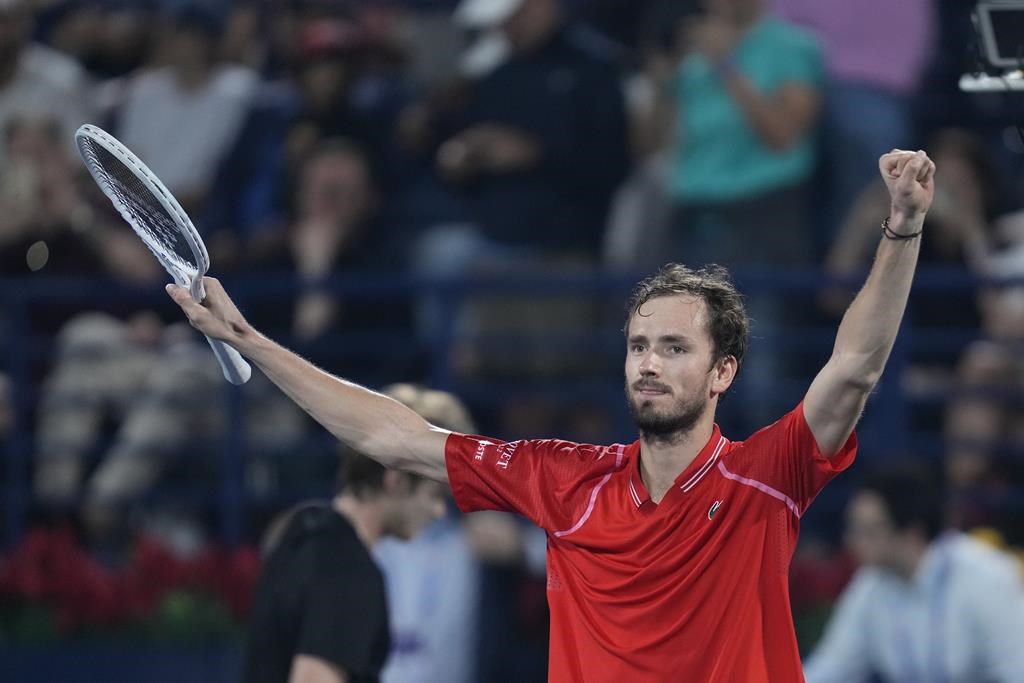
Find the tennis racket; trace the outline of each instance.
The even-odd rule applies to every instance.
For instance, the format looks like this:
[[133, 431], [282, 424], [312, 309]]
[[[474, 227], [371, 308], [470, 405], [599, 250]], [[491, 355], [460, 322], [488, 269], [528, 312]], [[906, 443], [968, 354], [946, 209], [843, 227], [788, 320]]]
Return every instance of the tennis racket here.
[[[194, 301], [200, 302], [206, 297], [202, 280], [210, 265], [206, 247], [191, 221], [175, 198], [141, 160], [115, 138], [98, 127], [87, 124], [80, 127], [76, 133], [76, 144], [89, 172], [105, 194], [179, 286], [189, 289]], [[220, 341], [207, 338], [226, 379], [234, 385], [244, 384], [251, 377], [251, 367], [234, 348]]]

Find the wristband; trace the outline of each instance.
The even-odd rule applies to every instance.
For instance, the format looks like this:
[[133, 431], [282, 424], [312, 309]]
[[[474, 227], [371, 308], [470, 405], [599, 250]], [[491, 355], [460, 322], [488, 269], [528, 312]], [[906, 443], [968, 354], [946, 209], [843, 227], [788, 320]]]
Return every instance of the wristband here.
[[923, 228], [914, 233], [904, 234], [898, 233], [891, 229], [890, 224], [890, 217], [886, 216], [881, 223], [882, 233], [885, 238], [898, 241], [913, 239], [921, 235], [923, 231]]

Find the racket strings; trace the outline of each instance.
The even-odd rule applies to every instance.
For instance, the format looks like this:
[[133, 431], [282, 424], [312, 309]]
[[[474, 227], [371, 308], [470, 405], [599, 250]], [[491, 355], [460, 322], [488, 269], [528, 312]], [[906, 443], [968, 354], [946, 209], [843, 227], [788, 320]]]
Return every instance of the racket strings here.
[[[147, 186], [119, 159], [99, 144], [85, 140], [85, 151], [89, 162], [119, 201], [120, 208], [130, 215], [125, 217], [136, 230], [143, 232], [148, 239], [144, 240], [160, 261], [167, 261], [189, 273], [195, 273], [198, 269], [191, 246], [181, 233], [177, 224]], [[153, 247], [159, 244], [159, 250]]]

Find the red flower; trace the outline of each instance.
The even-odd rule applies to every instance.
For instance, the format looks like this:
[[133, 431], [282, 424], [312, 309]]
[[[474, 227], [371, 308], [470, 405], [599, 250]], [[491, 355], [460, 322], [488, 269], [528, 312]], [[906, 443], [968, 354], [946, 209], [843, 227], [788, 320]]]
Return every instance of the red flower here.
[[259, 558], [255, 549], [246, 547], [230, 552], [224, 548], [209, 547], [191, 561], [180, 558], [155, 539], [143, 537], [137, 540], [128, 565], [114, 569], [106, 567], [90, 556], [69, 527], [55, 529], [35, 529], [28, 532], [20, 544], [6, 557], [0, 557], [0, 600], [44, 604], [54, 609], [60, 633], [70, 634], [84, 626], [114, 627], [152, 616], [160, 603], [171, 592], [197, 587], [213, 599], [221, 599], [236, 619], [243, 620], [247, 613], [259, 568]]

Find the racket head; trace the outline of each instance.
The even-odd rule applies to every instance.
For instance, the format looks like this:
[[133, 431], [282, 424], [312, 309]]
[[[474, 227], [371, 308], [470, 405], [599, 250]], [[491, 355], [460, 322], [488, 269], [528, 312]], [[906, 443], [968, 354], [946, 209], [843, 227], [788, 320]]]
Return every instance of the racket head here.
[[84, 124], [76, 132], [76, 144], [90, 174], [124, 219], [136, 232], [178, 285], [189, 288], [194, 300], [201, 301], [205, 295], [202, 285], [202, 277], [209, 268], [209, 257], [205, 245], [188, 216], [174, 197], [158, 178], [138, 157], [113, 136], [96, 126]]

